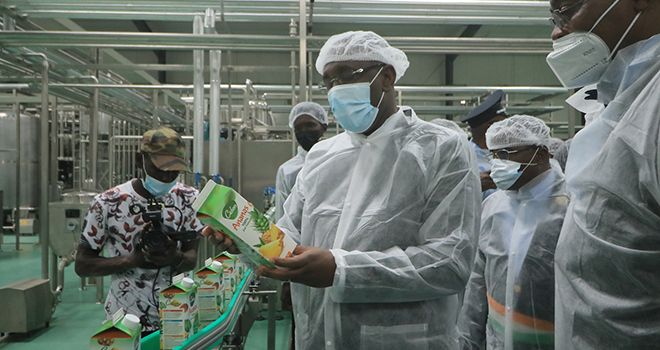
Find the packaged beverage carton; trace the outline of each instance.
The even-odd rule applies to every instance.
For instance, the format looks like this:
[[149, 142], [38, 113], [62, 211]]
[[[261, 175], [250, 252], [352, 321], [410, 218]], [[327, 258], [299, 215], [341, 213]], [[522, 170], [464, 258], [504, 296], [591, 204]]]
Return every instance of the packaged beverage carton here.
[[224, 269], [222, 263], [209, 258], [205, 261], [205, 266], [194, 272], [194, 280], [198, 286], [197, 291], [197, 305], [200, 323], [200, 327], [202, 328], [219, 318], [223, 310], [224, 300], [223, 275]]
[[236, 267], [236, 262], [235, 256], [231, 255], [227, 253], [222, 253], [214, 258], [214, 261], [222, 263], [223, 269], [223, 307], [222, 312], [224, 313], [232, 298], [234, 293], [235, 292], [240, 281], [238, 277], [238, 270]]
[[291, 256], [297, 244], [288, 236], [272, 223], [249, 202], [231, 188], [217, 184], [213, 181], [209, 181], [199, 195], [193, 204], [193, 208], [197, 213], [197, 217], [205, 224], [228, 235], [233, 241], [244, 257], [258, 266], [263, 265], [270, 267], [274, 267], [273, 263], [268, 259]]
[[140, 350], [140, 345], [141, 325], [138, 317], [131, 314], [125, 314], [124, 309], [119, 309], [110, 320], [106, 320], [90, 339], [89, 349], [94, 350]]
[[172, 349], [178, 346], [190, 336], [198, 331], [199, 325], [198, 311], [196, 302], [197, 286], [193, 280], [181, 274], [173, 277], [173, 284], [160, 292], [159, 299], [159, 311], [161, 322], [161, 349]]

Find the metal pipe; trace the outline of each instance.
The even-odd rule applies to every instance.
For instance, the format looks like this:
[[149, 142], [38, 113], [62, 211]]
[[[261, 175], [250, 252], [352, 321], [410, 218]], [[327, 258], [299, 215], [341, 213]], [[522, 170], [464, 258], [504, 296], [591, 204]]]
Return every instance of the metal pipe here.
[[[193, 134], [195, 138], [193, 144], [193, 171], [195, 175], [194, 185], [199, 188], [201, 184], [201, 178], [204, 166], [204, 139], [203, 141], [204, 129], [203, 125], [204, 117], [204, 50], [193, 50], [194, 78], [194, 97]], [[198, 36], [204, 33], [203, 20], [201, 16], [195, 16], [193, 23], [193, 33]]]
[[48, 132], [48, 119], [49, 107], [48, 103], [49, 65], [46, 55], [38, 54], [42, 59], [41, 106], [40, 125], [40, 194], [39, 216], [40, 226], [41, 264], [41, 274], [43, 279], [49, 278], [49, 244], [48, 205], [49, 201], [48, 186], [49, 177], [48, 170], [49, 155]]
[[267, 295], [268, 301], [268, 315], [267, 350], [275, 350], [276, 326], [276, 314], [275, 316], [276, 308], [276, 292]]
[[90, 180], [91, 178], [90, 190], [95, 191], [98, 189], [97, 167], [98, 157], [98, 136], [99, 114], [99, 88], [94, 88], [91, 99], [90, 123], [89, 124], [90, 128], [89, 132], [90, 148], [90, 159], [91, 175]]
[[307, 64], [307, 71], [308, 69], [307, 76], [308, 81], [307, 86], [307, 98], [308, 100], [312, 100], [313, 92], [313, 66], [312, 62], [314, 62], [313, 59], [313, 54], [310, 50], [308, 53]]
[[[21, 175], [21, 126], [20, 104], [14, 102], [14, 111], [16, 118], [16, 179], [15, 194], [16, 198], [15, 203], [15, 211], [13, 216], [15, 239], [15, 249], [20, 251], [20, 199], [21, 193], [20, 189]], [[13, 89], [13, 96], [17, 97], [17, 91]]]
[[[171, 33], [100, 32], [81, 31], [77, 32], [63, 31], [18, 31], [14, 32], [0, 32], [0, 45], [7, 47], [43, 47], [66, 48], [105, 48], [189, 50], [227, 50], [255, 52], [273, 51], [288, 52], [296, 48], [296, 39], [289, 36], [275, 35], [212, 34], [201, 37], [193, 34]], [[467, 38], [445, 37], [385, 37], [390, 44], [408, 53], [453, 54], [461, 53], [470, 54], [500, 54], [507, 53], [530, 54], [546, 54], [551, 51], [552, 43], [550, 39], [521, 38]], [[306, 54], [308, 40], [313, 44], [309, 49], [316, 52], [328, 38], [319, 36], [306, 36], [306, 7], [303, 3], [300, 15], [300, 34], [297, 42], [302, 42], [305, 49], [302, 54]]]
[[[209, 50], [210, 88], [209, 135], [209, 173], [212, 179], [220, 184], [220, 166], [219, 162], [220, 152], [220, 121], [221, 67], [221, 56], [222, 52], [219, 50]], [[206, 9], [205, 26], [208, 32], [215, 32], [215, 12], [211, 9]]]
[[299, 61], [299, 101], [308, 101], [308, 96], [306, 91], [307, 79], [307, 73], [306, 69], [307, 63], [307, 11], [306, 0], [299, 0]]
[[153, 111], [152, 116], [152, 123], [151, 125], [153, 129], [157, 128], [159, 124], [158, 121], [159, 100], [159, 94], [158, 90], [154, 90], [152, 94]]
[[[407, 92], [443, 93], [447, 92], [456, 93], [484, 93], [493, 91], [499, 89], [509, 93], [532, 94], [555, 94], [568, 92], [568, 89], [562, 87], [540, 86], [397, 86], [396, 90]], [[175, 84], [151, 85], [129, 84], [88, 84], [66, 83], [51, 83], [50, 86], [57, 88], [101, 88], [134, 89], [193, 90], [195, 85]], [[252, 86], [260, 91], [271, 92], [291, 92], [292, 89], [290, 85], [273, 85], [266, 84]], [[245, 90], [247, 85], [233, 84], [230, 86], [234, 90]], [[229, 85], [222, 84], [221, 89], [228, 89]], [[202, 86], [206, 89], [210, 89], [210, 84]], [[295, 86], [293, 90], [299, 90], [299, 86]], [[318, 86], [314, 86], [314, 90], [320, 90]]]
[[[291, 103], [294, 107], [297, 103], [296, 88], [296, 63], [295, 54], [296, 54], [295, 50], [291, 50], [290, 55], [290, 60], [291, 82]], [[292, 38], [297, 36], [297, 25], [294, 19], [292, 18], [289, 25], [289, 34]]]
[[56, 97], [53, 101], [52, 112], [50, 115], [51, 132], [50, 143], [50, 160], [51, 164], [50, 169], [51, 197], [56, 198], [58, 187], [58, 146], [59, 140], [58, 136], [59, 132], [58, 123], [59, 119], [58, 114], [58, 100]]
[[30, 85], [26, 83], [0, 83], [0, 90], [14, 90], [29, 89]]

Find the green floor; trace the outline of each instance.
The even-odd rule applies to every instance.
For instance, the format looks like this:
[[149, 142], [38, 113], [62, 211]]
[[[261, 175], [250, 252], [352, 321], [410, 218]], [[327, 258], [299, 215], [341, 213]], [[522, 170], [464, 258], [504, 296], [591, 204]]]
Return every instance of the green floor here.
[[[26, 336], [20, 336], [12, 335], [8, 338], [0, 341], [0, 350], [24, 350], [45, 349], [49, 350], [72, 349], [81, 349], [86, 348], [89, 337], [105, 317], [102, 305], [95, 302], [96, 287], [91, 286], [84, 290], [80, 290], [80, 278], [75, 274], [72, 263], [65, 271], [65, 282], [62, 302], [58, 305], [51, 322], [50, 327]], [[20, 280], [40, 277], [40, 249], [36, 241], [36, 237], [21, 237], [21, 250], [16, 252], [14, 237], [6, 234], [0, 250], [0, 287]], [[257, 321], [250, 331], [245, 350], [257, 350], [266, 349], [267, 327], [267, 321]], [[290, 317], [286, 316], [284, 320], [277, 322], [276, 350], [289, 350]], [[106, 290], [108, 284], [106, 279]]]

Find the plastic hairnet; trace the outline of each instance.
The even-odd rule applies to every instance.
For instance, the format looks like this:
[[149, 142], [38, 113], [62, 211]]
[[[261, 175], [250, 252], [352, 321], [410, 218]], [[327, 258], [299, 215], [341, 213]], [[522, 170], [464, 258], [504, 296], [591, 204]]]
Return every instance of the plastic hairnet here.
[[289, 127], [293, 128], [294, 123], [297, 118], [303, 115], [308, 115], [314, 118], [324, 125], [328, 125], [328, 117], [326, 112], [324, 108], [320, 105], [314, 102], [301, 102], [294, 106], [291, 111], [289, 117]]
[[321, 49], [315, 65], [319, 74], [323, 74], [323, 70], [327, 64], [332, 62], [353, 61], [376, 61], [391, 65], [394, 69], [396, 73], [396, 81], [398, 81], [404, 74], [409, 66], [409, 62], [405, 53], [402, 51], [389, 45], [387, 41], [377, 34], [370, 31], [350, 31], [330, 37]]
[[550, 130], [542, 120], [532, 116], [524, 115], [516, 115], [502, 121], [497, 122], [490, 126], [486, 133], [486, 142], [489, 149], [499, 149], [508, 147], [527, 146], [539, 145], [548, 147], [550, 140]]
[[561, 150], [562, 148], [566, 147], [564, 141], [558, 138], [549, 138], [548, 145], [549, 152], [553, 155], [553, 156], [557, 154], [557, 152]]
[[456, 123], [450, 120], [445, 119], [441, 118], [436, 118], [438, 119], [431, 120], [430, 123], [431, 123], [442, 126], [457, 132], [467, 135], [465, 131]]

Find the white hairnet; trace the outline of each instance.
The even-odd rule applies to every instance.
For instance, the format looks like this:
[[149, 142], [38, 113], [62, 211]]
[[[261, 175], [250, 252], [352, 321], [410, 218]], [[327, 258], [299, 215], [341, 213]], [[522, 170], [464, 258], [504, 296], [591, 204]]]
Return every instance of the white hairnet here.
[[542, 120], [532, 116], [524, 115], [516, 115], [501, 121], [495, 123], [489, 127], [486, 133], [486, 141], [488, 149], [492, 150], [510, 147], [539, 145], [548, 147], [550, 140], [550, 130]]
[[303, 115], [308, 115], [314, 118], [324, 125], [328, 125], [328, 118], [327, 114], [325, 110], [322, 106], [317, 103], [313, 102], [301, 102], [294, 106], [291, 111], [289, 117], [289, 127], [293, 128], [294, 123], [297, 118]]
[[442, 126], [457, 132], [461, 134], [463, 134], [467, 135], [465, 131], [456, 123], [450, 120], [445, 119], [441, 118], [436, 118], [438, 119], [431, 120], [430, 123], [431, 123]]
[[550, 153], [554, 156], [559, 151], [563, 148], [566, 147], [564, 141], [558, 138], [554, 137], [550, 138], [547, 145]]
[[329, 63], [333, 62], [352, 61], [376, 61], [391, 65], [394, 69], [396, 73], [396, 81], [398, 81], [404, 74], [409, 66], [409, 62], [405, 53], [402, 51], [389, 45], [387, 41], [377, 34], [370, 31], [351, 31], [332, 36], [326, 42], [321, 49], [315, 65], [319, 74], [323, 74], [324, 67]]

